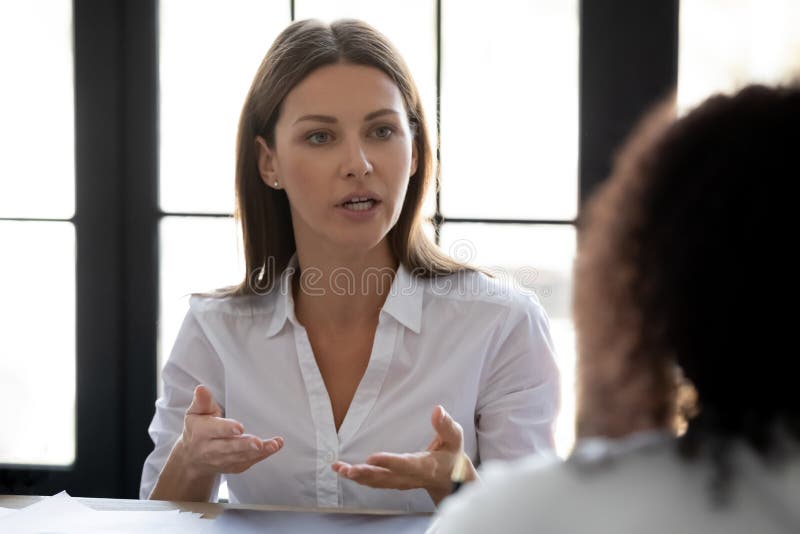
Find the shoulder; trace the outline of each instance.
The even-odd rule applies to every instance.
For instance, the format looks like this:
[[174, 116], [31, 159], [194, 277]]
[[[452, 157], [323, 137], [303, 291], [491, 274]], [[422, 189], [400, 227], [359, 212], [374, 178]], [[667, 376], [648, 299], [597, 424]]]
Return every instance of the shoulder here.
[[189, 313], [202, 324], [209, 321], [218, 320], [237, 320], [262, 319], [273, 314], [275, 310], [278, 297], [276, 290], [263, 295], [233, 296], [218, 296], [193, 294], [189, 300]]
[[549, 495], [555, 503], [560, 500], [555, 495], [566, 501], [571, 498], [568, 491], [563, 491], [564, 479], [568, 474], [559, 460], [536, 455], [509, 462], [489, 461], [480, 469], [481, 481], [466, 486], [456, 495], [445, 500], [439, 512], [435, 532], [439, 534], [462, 532], [478, 532], [489, 531], [502, 524], [505, 531], [512, 532], [526, 531], [543, 518], [537, 511], [537, 518], [531, 518], [531, 505], [535, 502], [538, 510], [542, 497]]
[[506, 317], [521, 319], [527, 316], [544, 316], [544, 311], [535, 293], [528, 290], [522, 291], [513, 280], [500, 277], [491, 277], [482, 272], [470, 270], [449, 275], [425, 279], [423, 283], [426, 304], [462, 307], [471, 311], [480, 310], [496, 313], [505, 312]]
[[[649, 507], [651, 503], [671, 502], [675, 488], [686, 488], [685, 472], [672, 450], [666, 446], [654, 449], [623, 453], [612, 459], [607, 457], [581, 461], [562, 462], [556, 459], [530, 457], [500, 465], [489, 462], [482, 471], [482, 482], [466, 488], [451, 500], [445, 501], [436, 533], [463, 532], [479, 532], [502, 523], [508, 532], [551, 531], [582, 531], [599, 518], [595, 512], [604, 509], [607, 524], [620, 524], [617, 515], [626, 516], [625, 510], [641, 508], [654, 513]], [[680, 480], [666, 480], [673, 477]]]

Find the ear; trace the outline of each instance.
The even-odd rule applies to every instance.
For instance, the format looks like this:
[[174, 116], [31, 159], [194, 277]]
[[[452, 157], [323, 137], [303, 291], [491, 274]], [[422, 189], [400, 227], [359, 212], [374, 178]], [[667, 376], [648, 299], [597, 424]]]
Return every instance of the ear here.
[[257, 165], [261, 179], [267, 186], [275, 188], [275, 184], [278, 175], [276, 157], [274, 150], [270, 149], [263, 137], [257, 136], [254, 140], [257, 158]]
[[412, 149], [411, 164], [411, 168], [409, 176], [413, 176], [417, 172], [418, 164], [418, 155], [416, 139], [415, 137], [412, 141]]

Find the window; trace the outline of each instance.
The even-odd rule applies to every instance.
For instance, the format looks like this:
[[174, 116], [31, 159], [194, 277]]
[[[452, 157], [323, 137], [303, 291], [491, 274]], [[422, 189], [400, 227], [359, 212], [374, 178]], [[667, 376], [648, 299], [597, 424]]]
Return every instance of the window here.
[[[568, 454], [574, 440], [574, 381], [575, 341], [570, 311], [572, 266], [576, 243], [575, 220], [578, 204], [578, 63], [579, 25], [577, 0], [503, 0], [491, 3], [442, 1], [441, 36], [441, 183], [439, 202], [442, 221], [440, 246], [454, 257], [492, 268], [502, 285], [534, 294], [548, 313], [562, 381], [561, 411], [556, 432], [556, 447], [561, 456]], [[475, 38], [477, 28], [481, 28], [479, 40]]]
[[730, 93], [749, 83], [786, 83], [792, 81], [800, 82], [800, 3], [793, 0], [742, 0], [735, 2], [720, 0], [683, 0], [680, 10], [680, 24], [678, 90], [678, 105], [682, 111], [699, 103], [711, 94], [718, 92]]
[[235, 284], [243, 278], [244, 261], [237, 243], [238, 230], [233, 223], [236, 131], [242, 104], [256, 69], [274, 38], [291, 20], [290, 3], [249, 0], [226, 4], [224, 10], [216, 0], [191, 1], [164, 0], [159, 4], [160, 138], [159, 158], [160, 206], [162, 217], [159, 225], [160, 245], [160, 271], [159, 370], [166, 360], [188, 306], [188, 295]]
[[66, 466], [74, 462], [76, 451], [76, 281], [75, 186], [72, 21], [71, 1], [30, 1], [0, 3], [0, 68], [4, 79], [0, 101], [0, 148], [0, 249], [3, 255], [0, 265], [0, 292], [4, 298], [0, 310], [0, 405], [5, 406], [0, 447], [0, 464]]

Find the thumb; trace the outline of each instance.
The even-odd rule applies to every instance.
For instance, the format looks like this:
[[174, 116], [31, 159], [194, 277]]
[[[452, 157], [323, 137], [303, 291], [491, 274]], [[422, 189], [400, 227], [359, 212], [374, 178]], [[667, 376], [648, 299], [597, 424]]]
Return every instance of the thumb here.
[[192, 402], [186, 413], [188, 414], [201, 415], [212, 415], [221, 416], [223, 412], [214, 399], [208, 388], [202, 385], [199, 385], [195, 388]]
[[449, 413], [440, 405], [433, 410], [431, 421], [433, 427], [436, 432], [438, 441], [446, 448], [451, 449], [461, 449], [463, 442], [463, 431], [461, 425], [455, 421]]

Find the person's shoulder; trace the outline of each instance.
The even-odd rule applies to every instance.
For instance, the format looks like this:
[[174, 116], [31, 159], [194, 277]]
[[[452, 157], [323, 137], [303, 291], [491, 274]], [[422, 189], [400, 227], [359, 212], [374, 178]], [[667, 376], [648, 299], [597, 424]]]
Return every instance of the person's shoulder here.
[[542, 477], [553, 476], [561, 476], [565, 463], [554, 454], [538, 454], [525, 456], [517, 459], [508, 461], [500, 460], [491, 460], [482, 464], [479, 470], [483, 483], [483, 489], [494, 492], [496, 488], [506, 487], [509, 482], [516, 484], [524, 484], [537, 483]]
[[458, 304], [468, 304], [476, 306], [499, 308], [504, 308], [520, 312], [539, 313], [542, 309], [535, 292], [518, 287], [516, 281], [497, 275], [490, 276], [479, 270], [467, 270], [449, 275], [435, 277], [425, 280], [425, 291], [426, 299], [442, 302], [452, 302]]
[[192, 294], [189, 300], [189, 306], [192, 313], [196, 316], [219, 315], [236, 316], [250, 316], [268, 314], [274, 310], [277, 297], [277, 291], [273, 291], [263, 294], [245, 295], [239, 296], [209, 293], [205, 294]]
[[483, 532], [502, 524], [504, 532], [525, 532], [543, 519], [540, 512], [531, 518], [531, 503], [541, 503], [542, 496], [555, 502], [570, 500], [569, 492], [562, 489], [564, 479], [570, 476], [563, 463], [557, 458], [536, 455], [506, 462], [496, 461], [487, 462], [480, 469], [481, 481], [464, 486], [458, 494], [445, 500], [441, 507], [435, 533]]
[[567, 461], [562, 461], [553, 456], [530, 456], [510, 462], [488, 462], [481, 468], [482, 482], [464, 494], [464, 498], [483, 503], [490, 503], [495, 513], [509, 511], [520, 504], [520, 496], [529, 503], [524, 514], [536, 514], [538, 524], [561, 511], [566, 499], [576, 510], [590, 502], [604, 501], [615, 506], [623, 499], [632, 500], [647, 487], [656, 474], [676, 471], [677, 460], [671, 436], [662, 430], [632, 434], [624, 438], [594, 438], [578, 440]]
[[533, 456], [510, 462], [490, 462], [481, 470], [482, 482], [468, 485], [457, 495], [443, 503], [440, 519], [437, 523], [436, 534], [482, 532], [502, 523], [504, 532], [552, 531], [558, 529], [569, 532], [585, 531], [598, 518], [593, 511], [599, 509], [607, 510], [609, 524], [617, 524], [626, 513], [624, 504], [629, 503], [633, 507], [646, 505], [648, 501], [669, 502], [672, 496], [668, 491], [680, 486], [670, 483], [664, 488], [656, 489], [652, 481], [657, 479], [664, 486], [664, 477], [675, 471], [682, 471], [671, 450], [660, 448], [656, 450], [628, 452], [611, 456], [590, 454], [582, 459], [571, 458], [565, 462], [556, 459]]

